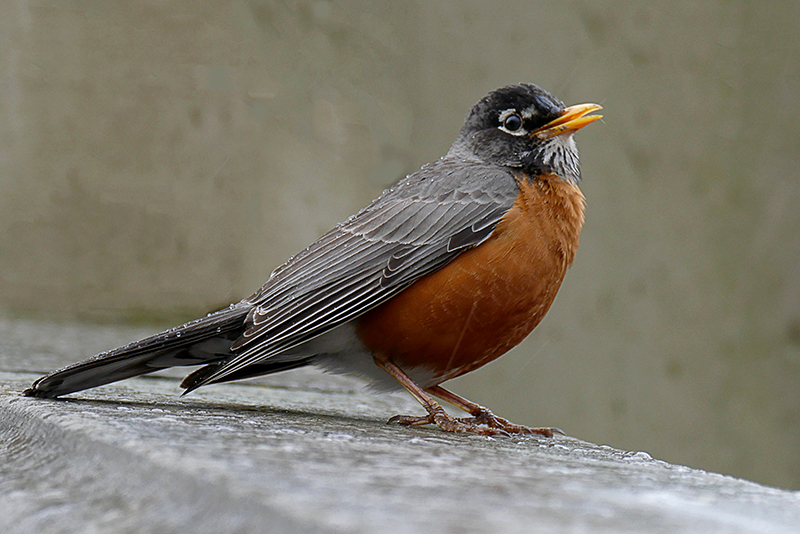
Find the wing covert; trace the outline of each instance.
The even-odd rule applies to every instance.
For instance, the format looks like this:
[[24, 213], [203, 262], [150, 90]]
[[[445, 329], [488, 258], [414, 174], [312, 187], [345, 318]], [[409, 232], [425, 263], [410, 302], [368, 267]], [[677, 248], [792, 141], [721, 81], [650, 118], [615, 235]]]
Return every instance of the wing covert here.
[[441, 268], [463, 251], [479, 244], [490, 236], [496, 225], [512, 205], [518, 193], [517, 179], [504, 168], [479, 164], [464, 166], [462, 161], [442, 159], [403, 179], [355, 215], [337, 226], [276, 270], [262, 288], [247, 300], [254, 306], [247, 318], [245, 333], [230, 347], [237, 355], [191, 388], [216, 381], [234, 372], [292, 348], [355, 318], [392, 297], [423, 276]]

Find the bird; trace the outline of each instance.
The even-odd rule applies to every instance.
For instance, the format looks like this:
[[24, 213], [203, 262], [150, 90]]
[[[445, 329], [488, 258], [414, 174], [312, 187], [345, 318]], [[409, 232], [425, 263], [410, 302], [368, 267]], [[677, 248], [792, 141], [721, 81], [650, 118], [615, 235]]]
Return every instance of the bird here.
[[[516, 424], [446, 389], [440, 384], [490, 363], [522, 341], [542, 321], [574, 260], [584, 219], [585, 199], [579, 187], [581, 173], [574, 133], [603, 116], [592, 113], [603, 108], [596, 104], [566, 105], [538, 85], [526, 83], [498, 88], [477, 102], [467, 114], [457, 138], [444, 156], [399, 180], [370, 203], [278, 267], [255, 294], [204, 317], [60, 369], [36, 380], [23, 396], [53, 398], [174, 366], [199, 366], [180, 382], [185, 395], [201, 386], [259, 376], [312, 365], [331, 372], [361, 375], [378, 391], [405, 388], [427, 412], [424, 416], [398, 415], [388, 421], [407, 426], [436, 425], [443, 431], [493, 436], [527, 434], [551, 437], [562, 430], [548, 427], [534, 428]], [[465, 411], [470, 417], [454, 417], [443, 409], [437, 398]]]

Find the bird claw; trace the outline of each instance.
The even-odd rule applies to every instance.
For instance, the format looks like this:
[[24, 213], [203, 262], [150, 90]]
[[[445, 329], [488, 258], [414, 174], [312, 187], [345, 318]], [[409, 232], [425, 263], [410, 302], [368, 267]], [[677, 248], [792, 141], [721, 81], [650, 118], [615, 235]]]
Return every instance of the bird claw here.
[[539, 435], [550, 438], [555, 434], [566, 435], [564, 431], [558, 428], [544, 427], [529, 427], [512, 423], [506, 419], [495, 415], [489, 409], [484, 409], [480, 413], [470, 418], [459, 419], [464, 423], [476, 425], [484, 425], [493, 428], [502, 430], [509, 435], [526, 434], [532, 434]]
[[387, 424], [397, 424], [405, 426], [419, 426], [429, 424], [436, 424], [432, 416], [421, 417], [404, 415], [397, 415], [390, 418], [387, 422]]
[[512, 423], [505, 419], [494, 415], [488, 410], [476, 416], [467, 418], [454, 418], [442, 410], [435, 410], [427, 416], [419, 416], [397, 415], [388, 420], [388, 424], [397, 424], [405, 426], [420, 426], [430, 424], [436, 424], [442, 431], [461, 433], [472, 433], [481, 435], [509, 437], [516, 434], [534, 434], [552, 438], [555, 433], [566, 435], [563, 431], [557, 428], [532, 428]]
[[442, 430], [447, 432], [464, 433], [470, 433], [493, 436], [500, 435], [510, 435], [503, 430], [475, 424], [456, 419], [443, 411], [420, 417], [404, 415], [397, 415], [388, 420], [388, 424], [399, 424], [405, 426], [419, 426], [429, 424], [435, 424]]

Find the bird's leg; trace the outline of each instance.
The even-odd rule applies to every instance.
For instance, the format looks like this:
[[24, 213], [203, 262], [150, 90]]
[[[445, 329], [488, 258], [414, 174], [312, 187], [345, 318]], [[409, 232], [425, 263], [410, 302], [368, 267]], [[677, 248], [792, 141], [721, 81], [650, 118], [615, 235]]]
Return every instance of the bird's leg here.
[[510, 434], [536, 434], [548, 437], [552, 437], [556, 433], [564, 435], [563, 431], [557, 428], [532, 428], [515, 424], [501, 417], [495, 415], [488, 409], [470, 401], [456, 394], [437, 385], [426, 389], [428, 393], [448, 402], [461, 409], [471, 414], [473, 417], [469, 418], [459, 419], [460, 422], [472, 425], [484, 425], [491, 428], [499, 429]]
[[376, 364], [392, 376], [423, 406], [428, 413], [427, 417], [419, 417], [400, 415], [391, 418], [388, 422], [409, 426], [415, 426], [427, 424], [435, 424], [441, 429], [448, 432], [473, 433], [484, 435], [506, 435], [507, 433], [504, 429], [483, 425], [475, 424], [471, 422], [459, 420], [446, 413], [442, 407], [401, 369], [386, 357], [377, 354], [374, 358]]

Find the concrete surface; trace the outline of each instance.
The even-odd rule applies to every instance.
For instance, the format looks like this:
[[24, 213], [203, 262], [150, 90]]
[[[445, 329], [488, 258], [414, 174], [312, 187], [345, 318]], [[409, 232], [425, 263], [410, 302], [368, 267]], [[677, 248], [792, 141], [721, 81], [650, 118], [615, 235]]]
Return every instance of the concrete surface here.
[[418, 413], [421, 409], [406, 395], [372, 395], [362, 390], [360, 380], [300, 370], [257, 381], [210, 387], [180, 398], [176, 375], [138, 378], [54, 401], [19, 397], [19, 392], [41, 372], [71, 361], [77, 353], [140, 336], [144, 329], [99, 327], [2, 319], [0, 331], [0, 531], [5, 533], [280, 532], [402, 533], [407, 532], [515, 532], [782, 533], [800, 532], [800, 494], [655, 460], [645, 452], [628, 452], [564, 436], [549, 440], [448, 435], [435, 429], [407, 429], [383, 423], [396, 412]]

